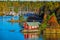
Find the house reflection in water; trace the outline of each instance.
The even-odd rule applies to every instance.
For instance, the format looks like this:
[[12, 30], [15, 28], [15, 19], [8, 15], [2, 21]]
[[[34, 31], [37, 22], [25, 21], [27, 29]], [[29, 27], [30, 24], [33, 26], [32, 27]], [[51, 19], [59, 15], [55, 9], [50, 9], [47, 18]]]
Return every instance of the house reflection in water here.
[[24, 36], [25, 40], [39, 40], [39, 35], [40, 37], [39, 33], [24, 33]]

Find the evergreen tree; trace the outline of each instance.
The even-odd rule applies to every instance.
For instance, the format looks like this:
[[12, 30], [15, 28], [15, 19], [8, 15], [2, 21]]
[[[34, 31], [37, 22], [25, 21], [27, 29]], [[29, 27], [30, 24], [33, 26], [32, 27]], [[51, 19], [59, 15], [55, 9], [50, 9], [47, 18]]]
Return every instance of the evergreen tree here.
[[24, 21], [24, 18], [22, 14], [20, 17], [19, 15], [19, 20], [22, 21]]
[[44, 19], [42, 23], [39, 25], [41, 27], [38, 29], [43, 30], [46, 28], [48, 24], [47, 23], [50, 18], [50, 15], [47, 15], [46, 19]]

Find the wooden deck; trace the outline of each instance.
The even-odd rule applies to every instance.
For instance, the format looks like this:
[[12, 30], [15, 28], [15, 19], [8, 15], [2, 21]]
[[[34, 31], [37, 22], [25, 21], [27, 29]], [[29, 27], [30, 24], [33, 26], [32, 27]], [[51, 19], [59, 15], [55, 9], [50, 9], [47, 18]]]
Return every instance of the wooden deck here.
[[40, 30], [22, 30], [23, 33], [35, 33], [40, 32]]

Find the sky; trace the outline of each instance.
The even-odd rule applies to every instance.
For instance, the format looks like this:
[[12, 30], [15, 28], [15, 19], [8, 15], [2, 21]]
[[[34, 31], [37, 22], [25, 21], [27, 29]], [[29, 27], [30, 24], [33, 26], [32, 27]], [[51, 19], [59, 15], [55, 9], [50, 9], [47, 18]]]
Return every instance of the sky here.
[[[8, 0], [11, 1], [59, 1], [60, 3], [60, 0]], [[0, 0], [1, 1], [8, 1], [6, 0]]]

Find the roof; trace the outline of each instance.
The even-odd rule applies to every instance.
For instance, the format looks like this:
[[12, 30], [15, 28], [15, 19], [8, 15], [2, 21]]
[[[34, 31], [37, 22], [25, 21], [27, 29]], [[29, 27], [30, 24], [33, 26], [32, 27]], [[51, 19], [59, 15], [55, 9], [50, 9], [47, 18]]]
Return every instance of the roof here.
[[38, 22], [27, 22], [28, 26], [39, 26], [40, 23]]

